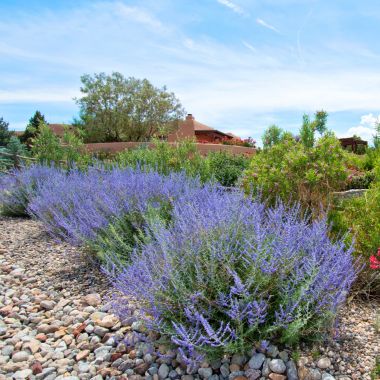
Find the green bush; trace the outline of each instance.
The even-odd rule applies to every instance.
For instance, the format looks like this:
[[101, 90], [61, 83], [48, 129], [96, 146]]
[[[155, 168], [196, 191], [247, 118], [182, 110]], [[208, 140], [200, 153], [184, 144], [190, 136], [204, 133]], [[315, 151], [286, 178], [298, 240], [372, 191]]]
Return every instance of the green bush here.
[[321, 206], [327, 206], [329, 193], [344, 188], [347, 177], [344, 152], [338, 139], [332, 133], [326, 133], [313, 147], [309, 148], [292, 138], [287, 139], [254, 156], [244, 179], [244, 185], [247, 193], [260, 191], [272, 204], [279, 198], [286, 202], [299, 202], [305, 208], [309, 208], [318, 213]]
[[116, 162], [122, 167], [144, 167], [156, 170], [162, 174], [168, 174], [171, 172], [178, 172], [183, 171], [190, 176], [199, 176], [204, 182], [211, 177], [208, 165], [205, 164], [204, 159], [197, 150], [195, 143], [191, 140], [186, 140], [175, 145], [171, 145], [163, 141], [155, 140], [151, 146], [146, 145], [135, 149], [124, 151], [117, 155]]
[[208, 161], [210, 167], [210, 171], [213, 176], [222, 186], [231, 187], [235, 185], [241, 177], [244, 170], [246, 170], [249, 166], [250, 160], [251, 159], [243, 155], [234, 155], [224, 152], [212, 152], [207, 156], [206, 161]]
[[191, 140], [186, 140], [174, 145], [168, 144], [167, 142], [155, 140], [150, 147], [146, 145], [136, 149], [131, 150], [127, 150], [118, 154], [115, 160], [118, 165], [122, 167], [142, 167], [155, 170], [162, 174], [168, 174], [171, 172], [184, 172], [191, 177], [199, 177], [202, 182], [213, 181], [217, 181], [224, 186], [234, 186], [244, 171], [249, 165], [249, 159], [242, 155], [234, 155], [224, 152], [212, 152], [206, 157], [202, 156], [198, 151], [195, 143]]
[[87, 166], [91, 161], [90, 156], [83, 151], [83, 142], [80, 136], [67, 130], [65, 132], [62, 139], [58, 138], [46, 124], [40, 124], [38, 134], [32, 141], [32, 155], [41, 163], [45, 163], [49, 164], [53, 163], [58, 164], [64, 164], [70, 166], [74, 164], [77, 166]]
[[361, 258], [364, 268], [359, 279], [357, 287], [361, 293], [370, 294], [380, 294], [380, 275], [369, 268], [369, 257], [375, 254], [380, 246], [380, 184], [376, 184], [366, 191], [364, 195], [360, 197], [337, 201], [335, 205], [329, 212], [329, 217], [332, 227], [332, 232], [336, 237], [346, 233], [348, 244], [354, 242], [354, 254]]

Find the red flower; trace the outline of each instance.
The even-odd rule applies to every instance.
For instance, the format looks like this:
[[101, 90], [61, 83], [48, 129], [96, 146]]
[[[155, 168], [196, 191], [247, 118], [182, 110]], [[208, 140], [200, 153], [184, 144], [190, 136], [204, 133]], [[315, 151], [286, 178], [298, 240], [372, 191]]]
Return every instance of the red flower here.
[[373, 269], [380, 269], [380, 249], [379, 247], [376, 255], [374, 255], [370, 256], [370, 268]]

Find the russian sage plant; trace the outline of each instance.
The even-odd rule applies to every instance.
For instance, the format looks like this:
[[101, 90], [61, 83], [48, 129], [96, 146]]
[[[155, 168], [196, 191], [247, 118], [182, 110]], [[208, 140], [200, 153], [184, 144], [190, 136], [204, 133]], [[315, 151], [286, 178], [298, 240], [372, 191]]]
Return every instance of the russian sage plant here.
[[239, 192], [223, 192], [215, 187], [209, 186], [195, 191], [190, 202], [174, 201], [172, 212], [172, 223], [167, 226], [159, 225], [152, 229], [154, 235], [151, 240], [135, 248], [127, 267], [110, 260], [104, 270], [115, 284], [115, 309], [122, 318], [132, 300], [136, 300], [146, 316], [147, 326], [170, 338], [171, 342], [177, 345], [184, 359], [190, 362], [208, 354], [242, 352], [252, 346], [253, 342], [265, 339], [272, 339], [291, 344], [303, 338], [326, 332], [331, 325], [339, 307], [344, 301], [357, 272], [350, 249], [341, 241], [334, 242], [329, 239], [329, 230], [325, 219], [311, 221], [301, 217], [298, 207], [288, 208], [282, 204], [269, 208], [257, 200], [251, 201]]
[[196, 179], [188, 179], [182, 174], [172, 174], [164, 176], [154, 172], [144, 172], [133, 168], [104, 170], [100, 167], [91, 167], [85, 173], [74, 169], [67, 176], [48, 183], [40, 189], [38, 196], [34, 198], [29, 207], [29, 212], [42, 222], [50, 233], [57, 238], [79, 245], [87, 244], [98, 252], [109, 251], [117, 251], [127, 256], [134, 243], [135, 236], [143, 229], [152, 212], [156, 210], [157, 217], [164, 219], [170, 218], [170, 205], [173, 200], [180, 197], [188, 198], [190, 193], [200, 186]]
[[5, 175], [0, 176], [0, 210], [2, 214], [10, 216], [28, 216], [27, 208], [32, 199], [38, 192], [40, 187], [56, 178], [64, 178], [64, 173], [59, 169], [52, 167], [37, 165], [33, 165], [29, 167], [21, 169], [16, 169]]

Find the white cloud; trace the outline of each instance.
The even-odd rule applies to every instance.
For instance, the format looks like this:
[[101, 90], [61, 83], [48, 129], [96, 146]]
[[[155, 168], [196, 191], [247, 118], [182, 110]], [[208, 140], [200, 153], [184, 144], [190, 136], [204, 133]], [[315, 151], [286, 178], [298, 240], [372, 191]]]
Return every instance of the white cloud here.
[[380, 116], [379, 114], [376, 118], [372, 113], [365, 115], [364, 114], [361, 118], [361, 120], [360, 124], [363, 125], [367, 125], [373, 128], [377, 125], [376, 124], [380, 123]]
[[280, 33], [278, 29], [272, 25], [259, 18], [257, 18], [256, 21], [256, 23], [260, 25], [277, 33]]
[[251, 50], [251, 51], [256, 53], [257, 51], [257, 50], [254, 46], [249, 43], [245, 41], [242, 41], [242, 43], [247, 49]]
[[371, 113], [361, 116], [361, 120], [359, 126], [349, 128], [346, 133], [338, 134], [339, 137], [351, 137], [355, 135], [359, 136], [370, 143], [372, 143], [374, 137], [376, 133], [375, 127], [377, 123], [380, 123], [380, 115], [375, 116]]
[[244, 16], [248, 15], [246, 11], [241, 7], [235, 3], [229, 0], [217, 0], [218, 2], [219, 3], [227, 7], [237, 14]]
[[122, 15], [125, 19], [135, 21], [145, 25], [156, 30], [166, 31], [167, 29], [162, 23], [161, 21], [151, 14], [144, 10], [138, 7], [134, 7], [128, 6], [120, 2], [115, 4], [115, 8], [118, 13]]

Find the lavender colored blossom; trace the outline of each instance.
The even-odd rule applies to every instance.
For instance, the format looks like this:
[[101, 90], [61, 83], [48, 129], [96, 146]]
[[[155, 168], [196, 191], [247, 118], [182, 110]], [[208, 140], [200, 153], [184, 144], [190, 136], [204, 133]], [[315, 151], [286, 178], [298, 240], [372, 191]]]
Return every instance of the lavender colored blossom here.
[[185, 202], [178, 198], [172, 203], [172, 224], [159, 226], [151, 240], [133, 250], [129, 266], [120, 268], [111, 261], [105, 268], [118, 293], [124, 296], [116, 303], [121, 311], [126, 300], [131, 297], [138, 301], [146, 315], [148, 326], [171, 338], [187, 361], [211, 352], [237, 352], [247, 348], [255, 341], [278, 339], [290, 343], [295, 340], [301, 339], [330, 325], [339, 307], [343, 303], [357, 272], [351, 248], [344, 245], [342, 241], [332, 242], [329, 237], [329, 228], [325, 219], [311, 221], [301, 215], [299, 208], [286, 206], [280, 203], [276, 207], [268, 208], [259, 200], [249, 200], [240, 192], [223, 192], [215, 185], [197, 188]]
[[24, 216], [28, 215], [27, 209], [30, 202], [38, 192], [40, 187], [57, 177], [64, 177], [63, 172], [57, 168], [38, 165], [33, 165], [24, 169], [15, 169], [8, 174], [0, 176], [0, 209], [3, 214], [14, 216]]

